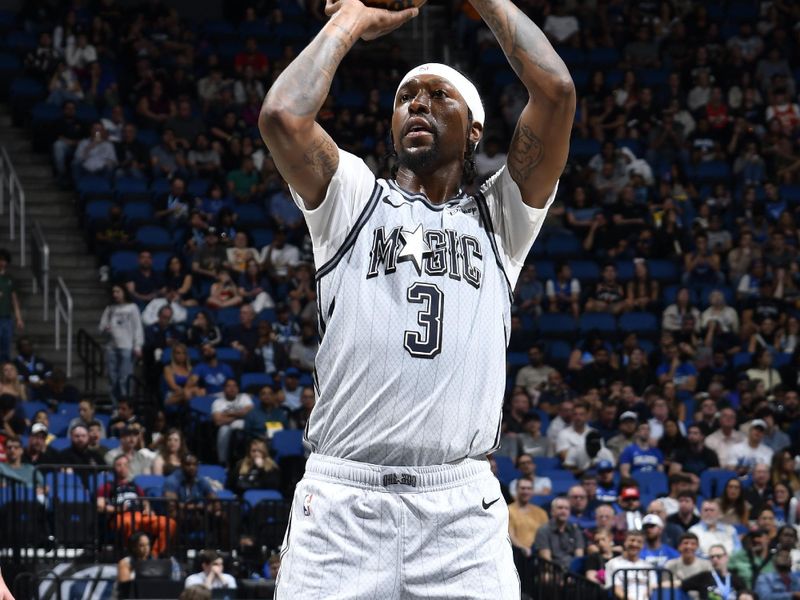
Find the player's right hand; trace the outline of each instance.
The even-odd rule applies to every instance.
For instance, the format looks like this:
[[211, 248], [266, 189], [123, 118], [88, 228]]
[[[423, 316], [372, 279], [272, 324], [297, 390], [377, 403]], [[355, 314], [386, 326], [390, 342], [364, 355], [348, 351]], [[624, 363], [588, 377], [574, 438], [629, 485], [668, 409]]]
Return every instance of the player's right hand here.
[[419, 9], [415, 7], [398, 11], [394, 11], [386, 9], [367, 7], [359, 0], [326, 0], [325, 13], [330, 17], [341, 10], [350, 11], [358, 17], [361, 40], [369, 41], [390, 33], [418, 15]]

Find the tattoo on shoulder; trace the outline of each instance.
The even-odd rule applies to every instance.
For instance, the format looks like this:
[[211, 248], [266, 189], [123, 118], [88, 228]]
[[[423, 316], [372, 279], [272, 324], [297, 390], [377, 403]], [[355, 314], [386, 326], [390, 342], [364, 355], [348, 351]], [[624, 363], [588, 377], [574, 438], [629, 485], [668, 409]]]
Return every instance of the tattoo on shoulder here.
[[329, 137], [325, 136], [314, 142], [312, 146], [307, 149], [303, 156], [304, 162], [322, 177], [329, 178], [334, 175], [338, 166], [338, 150], [334, 142]]
[[507, 162], [510, 174], [516, 182], [521, 184], [527, 181], [544, 158], [544, 146], [541, 139], [535, 135], [529, 126], [523, 124], [519, 124], [512, 139]]

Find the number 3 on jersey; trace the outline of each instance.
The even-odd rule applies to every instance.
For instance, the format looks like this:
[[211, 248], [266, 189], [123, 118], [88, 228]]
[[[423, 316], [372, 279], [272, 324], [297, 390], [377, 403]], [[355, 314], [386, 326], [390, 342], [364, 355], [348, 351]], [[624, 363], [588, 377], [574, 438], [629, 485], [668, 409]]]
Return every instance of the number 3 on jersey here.
[[407, 289], [407, 299], [410, 303], [426, 305], [417, 313], [417, 323], [423, 327], [423, 332], [408, 330], [404, 331], [404, 346], [411, 356], [418, 358], [433, 358], [441, 352], [442, 337], [443, 293], [435, 284], [416, 282]]

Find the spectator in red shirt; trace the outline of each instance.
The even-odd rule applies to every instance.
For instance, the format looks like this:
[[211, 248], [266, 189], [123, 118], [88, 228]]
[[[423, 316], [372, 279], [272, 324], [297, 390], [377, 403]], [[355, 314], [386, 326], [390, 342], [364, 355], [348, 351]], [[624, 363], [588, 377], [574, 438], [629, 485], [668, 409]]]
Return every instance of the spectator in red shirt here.
[[235, 56], [234, 63], [234, 67], [237, 74], [242, 75], [246, 66], [250, 66], [253, 68], [255, 77], [260, 78], [266, 77], [269, 65], [266, 55], [259, 51], [256, 39], [251, 37], [245, 41], [245, 51], [239, 53]]

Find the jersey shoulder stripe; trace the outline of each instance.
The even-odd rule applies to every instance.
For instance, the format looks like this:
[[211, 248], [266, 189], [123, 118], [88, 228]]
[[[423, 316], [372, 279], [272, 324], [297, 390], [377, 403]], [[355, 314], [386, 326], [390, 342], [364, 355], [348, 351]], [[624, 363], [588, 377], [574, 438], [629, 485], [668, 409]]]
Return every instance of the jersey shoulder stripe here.
[[334, 256], [317, 270], [316, 277], [318, 280], [334, 269], [340, 260], [355, 243], [360, 231], [368, 221], [375, 209], [381, 196], [382, 188], [376, 179], [371, 196], [367, 203], [342, 244]]
[[479, 191], [475, 196], [476, 203], [478, 207], [479, 214], [487, 233], [495, 258], [498, 267], [502, 273], [508, 289], [509, 299], [512, 305], [514, 300], [513, 295], [513, 289], [503, 264], [499, 249], [496, 242], [494, 230], [485, 196]]

